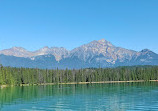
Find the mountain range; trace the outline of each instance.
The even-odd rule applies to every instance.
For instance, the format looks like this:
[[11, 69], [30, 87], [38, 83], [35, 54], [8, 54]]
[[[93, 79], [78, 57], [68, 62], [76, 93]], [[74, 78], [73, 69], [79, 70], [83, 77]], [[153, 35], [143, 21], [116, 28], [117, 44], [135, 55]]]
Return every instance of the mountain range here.
[[21, 47], [13, 47], [9, 49], [1, 50], [0, 53], [0, 63], [4, 66], [18, 67], [35, 68], [40, 68], [44, 69], [46, 68], [50, 69], [57, 68], [63, 69], [68, 68], [72, 69], [87, 68], [94, 67], [92, 68], [105, 67], [128, 66], [137, 65], [158, 65], [158, 54], [157, 54], [152, 51], [148, 49], [144, 49], [141, 51], [136, 51], [123, 48], [114, 46], [113, 44], [108, 41], [104, 40], [106, 39], [102, 39], [97, 41], [95, 40], [87, 44], [85, 44], [70, 51], [62, 47], [54, 47], [48, 48], [50, 47], [44, 47], [38, 50], [34, 51], [29, 51]]

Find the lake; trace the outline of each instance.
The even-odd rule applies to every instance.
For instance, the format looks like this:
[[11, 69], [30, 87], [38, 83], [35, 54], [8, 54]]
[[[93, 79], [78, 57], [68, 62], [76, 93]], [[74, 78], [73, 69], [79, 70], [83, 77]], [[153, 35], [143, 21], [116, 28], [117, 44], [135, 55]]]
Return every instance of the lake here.
[[148, 110], [157, 111], [158, 109], [158, 82], [144, 82], [136, 83], [138, 82], [134, 83], [111, 83], [107, 84], [103, 83], [97, 84], [87, 84], [53, 85], [39, 86], [9, 87], [1, 89], [0, 90], [0, 110], [3, 111], [57, 111], [87, 111], [106, 111], [104, 110], [111, 111], [130, 111], [137, 110], [150, 111]]

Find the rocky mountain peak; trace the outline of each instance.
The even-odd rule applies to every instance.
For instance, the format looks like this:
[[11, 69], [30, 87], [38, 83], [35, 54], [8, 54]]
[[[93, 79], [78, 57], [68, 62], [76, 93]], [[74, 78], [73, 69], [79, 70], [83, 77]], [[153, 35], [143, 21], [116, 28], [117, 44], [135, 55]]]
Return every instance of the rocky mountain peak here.
[[108, 42], [104, 39], [102, 39], [97, 41], [100, 43], [103, 43]]
[[105, 46], [113, 46], [110, 42], [104, 39], [100, 39], [102, 40], [98, 40], [98, 43]]
[[110, 42], [104, 39], [100, 39], [102, 40], [97, 40], [99, 41], [95, 40], [87, 44], [81, 45], [83, 46], [87, 46], [96, 47], [100, 46], [99, 47], [112, 46], [113, 46]]
[[27, 50], [21, 47], [13, 47], [9, 49], [7, 49], [0, 51], [0, 54], [8, 55], [12, 56], [21, 57], [28, 57], [29, 56], [31, 52], [27, 51]]
[[[158, 65], [158, 54], [155, 53], [148, 49], [143, 49], [143, 50], [139, 52], [122, 48], [120, 47], [116, 47], [108, 41], [104, 40], [106, 39], [103, 39], [99, 40], [95, 40], [89, 43], [76, 48], [70, 51], [69, 51], [62, 47], [50, 47], [46, 46], [38, 50], [32, 52], [28, 51], [21, 47], [13, 47], [9, 49], [2, 50], [1, 49], [0, 54], [4, 54], [1, 56], [4, 56], [8, 58], [8, 60], [6, 58], [2, 60], [7, 60], [4, 64], [7, 66], [10, 66], [10, 63], [13, 63], [12, 67], [15, 64], [21, 67], [21, 62], [25, 61], [25, 65], [26, 67], [30, 67], [30, 66], [34, 61], [35, 66], [37, 66], [42, 67], [39, 65], [43, 64], [43, 66], [49, 68], [53, 66], [54, 67], [59, 67], [57, 66], [64, 67], [75, 68], [92, 67], [96, 67], [100, 66], [102, 67], [117, 66], [136, 65]], [[11, 58], [14, 58], [10, 56], [15, 56], [16, 60]], [[55, 60], [53, 59], [51, 58], [55, 58]], [[12, 60], [12, 62], [9, 61]], [[32, 63], [31, 64], [27, 64], [30, 63]]]
[[21, 47], [12, 47], [11, 50], [22, 51], [27, 50]]
[[148, 49], [144, 49], [140, 52], [145, 53], [150, 52], [152, 51]]
[[46, 55], [51, 54], [49, 55], [54, 55], [56, 60], [58, 61], [62, 59], [64, 57], [68, 55], [69, 51], [68, 52], [65, 48], [61, 47], [52, 47], [50, 48], [46, 46], [38, 50], [33, 53], [34, 56], [41, 55]]
[[46, 46], [40, 49], [38, 50], [46, 51], [50, 49], [48, 48], [50, 47]]

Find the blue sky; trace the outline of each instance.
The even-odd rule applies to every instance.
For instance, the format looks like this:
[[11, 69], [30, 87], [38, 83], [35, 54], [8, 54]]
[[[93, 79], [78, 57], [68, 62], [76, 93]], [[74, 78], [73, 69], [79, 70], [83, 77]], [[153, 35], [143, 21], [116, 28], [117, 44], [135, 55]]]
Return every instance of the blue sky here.
[[0, 50], [13, 47], [14, 46], [20, 46], [32, 51], [40, 48], [44, 46], [48, 46], [51, 47], [55, 46], [60, 47], [64, 47], [70, 50], [81, 45], [89, 42], [94, 40], [98, 40], [103, 38], [118, 46], [139, 51], [145, 48], [150, 49], [158, 53], [158, 0], [0, 0]]

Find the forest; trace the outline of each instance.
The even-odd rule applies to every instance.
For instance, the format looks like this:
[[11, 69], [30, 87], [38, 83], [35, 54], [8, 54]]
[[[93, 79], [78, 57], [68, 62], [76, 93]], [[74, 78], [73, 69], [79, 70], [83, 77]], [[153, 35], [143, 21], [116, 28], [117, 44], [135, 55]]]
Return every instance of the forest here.
[[36, 84], [55, 83], [55, 84], [62, 83], [69, 83], [76, 82], [74, 83], [85, 82], [91, 82], [110, 81], [130, 81], [135, 80], [133, 81], [142, 80], [148, 81], [151, 80], [158, 80], [158, 66], [128, 66], [112, 68], [96, 68], [76, 69], [54, 69], [48, 70], [48, 69], [28, 68], [19, 68], [7, 67], [3, 67], [1, 64], [0, 67], [0, 85], [16, 85], [27, 84], [31, 85]]

